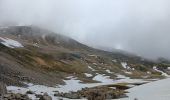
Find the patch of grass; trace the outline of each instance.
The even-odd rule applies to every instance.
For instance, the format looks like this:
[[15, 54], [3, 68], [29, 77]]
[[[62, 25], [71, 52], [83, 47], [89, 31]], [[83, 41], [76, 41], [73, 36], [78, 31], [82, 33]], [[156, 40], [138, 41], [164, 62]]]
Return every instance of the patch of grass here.
[[165, 78], [165, 76], [156, 74], [153, 74], [149, 76], [148, 79], [154, 79], [158, 78], [161, 79]]
[[108, 87], [115, 87], [117, 89], [121, 90], [125, 90], [130, 88], [128, 85], [127, 87], [128, 83], [117, 83], [119, 84], [105, 85]]

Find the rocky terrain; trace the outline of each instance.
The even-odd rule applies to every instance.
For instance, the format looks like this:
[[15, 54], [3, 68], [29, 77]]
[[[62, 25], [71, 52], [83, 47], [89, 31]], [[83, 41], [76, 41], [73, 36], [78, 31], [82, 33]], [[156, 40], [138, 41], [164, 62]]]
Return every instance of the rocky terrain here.
[[[18, 94], [14, 91], [14, 87], [9, 87], [11, 86], [20, 87], [24, 88], [38, 86], [35, 88], [38, 90], [37, 87], [47, 86], [48, 87], [53, 87], [60, 86], [58, 87], [66, 86], [70, 84], [74, 84], [75, 81], [77, 85], [81, 85], [78, 88], [77, 86], [78, 94], [82, 94], [78, 97], [91, 98], [88, 100], [94, 100], [92, 95], [96, 95], [96, 91], [105, 91], [101, 94], [99, 92], [99, 98], [106, 99], [111, 96], [107, 94], [112, 93], [112, 98], [118, 98], [124, 95], [125, 90], [116, 89], [105, 87], [97, 87], [94, 92], [94, 87], [101, 85], [109, 84], [113, 84], [115, 80], [119, 80], [123, 78], [118, 76], [123, 75], [125, 79], [121, 82], [127, 82], [132, 79], [144, 79], [146, 80], [158, 78], [163, 78], [167, 77], [170, 73], [170, 65], [169, 61], [162, 59], [158, 61], [154, 61], [150, 60], [134, 55], [115, 51], [111, 52], [95, 49], [80, 43], [68, 37], [43, 29], [33, 26], [11, 26], [9, 27], [1, 27], [0, 30], [0, 80], [3, 84], [7, 85], [7, 92], [1, 91], [1, 94], [9, 93], [4, 98], [15, 98], [16, 100]], [[55, 88], [59, 92], [58, 94], [54, 93], [56, 96], [61, 96], [61, 92], [67, 89]], [[24, 100], [29, 100], [30, 97], [22, 93], [21, 92], [20, 97], [25, 98]], [[43, 95], [47, 96], [46, 92], [39, 91]], [[88, 83], [89, 89], [84, 89]], [[51, 100], [49, 99], [41, 99], [44, 97], [40, 97], [40, 100]], [[85, 93], [89, 94], [88, 97]], [[128, 78], [128, 81], [124, 80]], [[75, 88], [71, 89], [75, 91]], [[103, 94], [105, 96], [100, 97]], [[6, 99], [9, 100], [14, 100], [12, 99]], [[76, 93], [71, 93], [74, 95]], [[68, 97], [67, 95], [63, 97]], [[62, 90], [60, 93], [60, 89]], [[68, 93], [68, 91], [65, 92]]]

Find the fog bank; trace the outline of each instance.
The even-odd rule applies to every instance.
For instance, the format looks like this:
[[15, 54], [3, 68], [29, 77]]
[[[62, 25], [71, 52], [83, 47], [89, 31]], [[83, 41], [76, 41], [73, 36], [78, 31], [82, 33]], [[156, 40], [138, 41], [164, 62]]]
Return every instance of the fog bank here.
[[130, 52], [136, 53], [145, 57], [154, 58], [159, 57], [163, 57], [170, 58], [170, 45], [169, 47], [170, 41], [170, 1], [168, 0], [0, 0], [0, 25], [36, 25], [47, 28], [54, 31], [58, 33], [67, 35], [83, 43], [87, 44], [91, 46], [101, 47], [114, 48], [124, 50]]

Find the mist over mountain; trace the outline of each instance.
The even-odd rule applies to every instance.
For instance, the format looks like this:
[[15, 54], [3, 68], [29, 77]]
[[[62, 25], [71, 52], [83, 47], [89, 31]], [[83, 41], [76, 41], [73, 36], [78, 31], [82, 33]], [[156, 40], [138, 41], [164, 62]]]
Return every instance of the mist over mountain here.
[[170, 31], [169, 27], [170, 23], [170, 0], [141, 0], [143, 1], [135, 0], [86, 0], [82, 1], [78, 0], [32, 0], [0, 0], [0, 26], [25, 25], [34, 25], [48, 29], [53, 31], [57, 33], [64, 34], [73, 38], [81, 42], [89, 45], [95, 47], [101, 47], [114, 48], [130, 52], [146, 57], [150, 58], [154, 58], [161, 57], [170, 58], [170, 54], [169, 53], [170, 49], [169, 45], [170, 41]]

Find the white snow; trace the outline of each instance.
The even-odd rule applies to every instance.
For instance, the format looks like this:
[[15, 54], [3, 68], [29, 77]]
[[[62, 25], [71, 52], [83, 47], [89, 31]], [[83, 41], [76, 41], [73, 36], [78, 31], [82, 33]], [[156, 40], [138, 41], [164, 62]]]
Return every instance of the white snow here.
[[127, 63], [125, 62], [121, 62], [121, 64], [124, 69], [131, 70], [136, 70], [133, 68], [129, 67]]
[[151, 72], [149, 71], [147, 71], [147, 74], [151, 74]]
[[59, 85], [57, 88], [57, 91], [61, 92], [65, 92], [76, 91], [83, 89], [81, 88], [90, 87], [88, 88], [102, 85], [110, 84], [112, 83], [108, 83], [108, 81], [104, 83], [81, 83], [81, 81], [75, 78], [73, 78], [69, 80], [65, 80], [63, 81], [67, 84], [63, 85]]
[[170, 78], [166, 78], [168, 79], [159, 80], [159, 81], [150, 82], [150, 83], [139, 86], [134, 87], [128, 90], [129, 93], [126, 94], [130, 97], [128, 98], [117, 99], [120, 100], [134, 100], [134, 98], [137, 98], [139, 100], [170, 100]]
[[[92, 79], [102, 82], [100, 83], [81, 83], [81, 81], [77, 79], [78, 78], [71, 76], [66, 78], [71, 78], [68, 80], [64, 80], [65, 84], [66, 85], [59, 85], [55, 87], [49, 87], [42, 85], [36, 85], [29, 83], [31, 84], [25, 83], [30, 87], [25, 88], [13, 86], [8, 86], [7, 89], [9, 91], [11, 91], [15, 93], [20, 93], [24, 94], [28, 91], [30, 90], [36, 93], [37, 94], [43, 94], [47, 92], [53, 99], [54, 100], [58, 100], [58, 97], [54, 97], [55, 90], [56, 91], [67, 93], [66, 92], [81, 90], [83, 88], [88, 87], [88, 88], [97, 86], [113, 84], [125, 82], [126, 83], [130, 82], [129, 83], [143, 82], [147, 82], [146, 81], [138, 79], [131, 79], [128, 77], [122, 75], [118, 75], [119, 80], [114, 80], [109, 78], [111, 77], [107, 76], [106, 76], [99, 74], [97, 75]], [[29, 97], [30, 97], [34, 100], [35, 100], [35, 95], [29, 95]], [[69, 100], [65, 98], [65, 99], [62, 100]]]
[[166, 68], [169, 70], [170, 70], [170, 67]]
[[114, 72], [112, 72], [108, 69], [107, 68], [106, 72], [112, 74]]
[[125, 71], [126, 74], [132, 74], [132, 72]]
[[93, 78], [93, 80], [100, 81], [102, 83], [106, 84], [110, 84], [123, 83], [133, 83], [140, 82], [138, 83], [142, 82], [140, 83], [145, 82], [149, 82], [141, 79], [130, 79], [130, 78], [123, 75], [118, 74], [117, 77], [118, 80], [116, 80], [110, 79], [110, 76], [106, 76], [99, 74], [97, 75]]
[[109, 83], [113, 82], [113, 79], [110, 79], [110, 76], [106, 76], [99, 74], [97, 75], [93, 78], [93, 80], [98, 81], [104, 83]]
[[90, 54], [87, 56], [97, 58], [99, 57], [96, 55], [90, 55]]
[[[39, 85], [33, 85], [35, 86], [31, 86], [27, 88], [23, 88], [14, 86], [9, 86], [8, 85], [7, 90], [12, 92], [13, 93], [18, 93], [25, 94], [26, 92], [31, 90], [32, 91], [37, 94], [39, 94], [43, 95], [44, 93], [48, 93], [48, 95], [52, 97], [52, 100], [59, 100], [59, 98], [62, 98], [62, 100], [71, 100], [67, 98], [58, 97], [54, 96], [56, 89], [57, 88], [50, 87]], [[35, 95], [36, 94], [28, 94], [29, 98], [31, 98], [33, 100], [38, 100]], [[76, 99], [79, 100], [87, 100], [85, 99]]]
[[156, 68], [158, 67], [154, 66], [153, 69], [156, 71], [161, 73], [162, 75], [168, 77], [166, 76], [170, 76], [168, 74]]
[[97, 71], [94, 69], [90, 66], [87, 67], [93, 71]]
[[112, 60], [112, 61], [116, 63], [118, 61], [116, 59]]
[[[89, 87], [94, 87], [96, 86], [108, 84], [109, 83], [95, 83], [89, 84], [79, 83], [82, 81], [78, 80], [77, 79], [77, 78], [70, 76], [72, 77], [67, 77], [72, 79], [68, 80], [64, 80], [65, 84], [66, 85], [59, 85], [55, 87], [49, 87], [42, 85], [38, 85], [28, 84], [28, 83], [26, 84], [30, 87], [25, 88], [13, 86], [9, 86], [8, 85], [7, 90], [12, 92], [15, 93], [20, 93], [24, 94], [28, 91], [30, 90], [37, 94], [42, 94], [47, 93], [54, 99], [52, 100], [57, 100], [58, 97], [54, 97], [55, 90], [56, 91], [67, 93], [66, 92], [81, 90], [82, 88]], [[35, 98], [35, 96], [34, 95], [30, 95], [28, 96], [34, 100]]]
[[150, 80], [146, 81], [148, 80], [136, 79], [130, 79], [130, 78], [123, 75], [118, 74], [117, 77], [119, 80], [115, 80], [117, 81], [113, 83], [140, 83], [152, 81], [153, 80]]
[[92, 77], [94, 75], [87, 73], [83, 73], [87, 76], [85, 77]]
[[[43, 95], [44, 93], [48, 93], [48, 95], [52, 97], [52, 100], [59, 100], [57, 99], [61, 97], [56, 97], [54, 96], [55, 92], [56, 91], [63, 92], [76, 91], [85, 87], [79, 84], [82, 84], [78, 82], [80, 82], [79, 80], [75, 80], [75, 78], [70, 79], [72, 80], [65, 80], [66, 84], [67, 85], [61, 85], [54, 87], [49, 87], [42, 85], [34, 85], [30, 83], [28, 85], [28, 83], [26, 84], [30, 87], [25, 88], [14, 86], [9, 86], [8, 85], [7, 90], [12, 92], [13, 93], [20, 93], [25, 94], [26, 92], [31, 90], [32, 91], [37, 94], [41, 94]], [[37, 100], [35, 96], [35, 94], [29, 94], [28, 96], [33, 100]], [[65, 100], [69, 100], [71, 99], [63, 98], [61, 99]], [[80, 99], [83, 100], [87, 100], [85, 99]]]
[[121, 62], [122, 67], [126, 69], [127, 67], [127, 63], [125, 62]]
[[90, 54], [87, 56], [94, 57], [99, 57], [97, 55], [93, 55], [91, 54], [90, 56]]
[[0, 37], [0, 43], [1, 43], [6, 46], [12, 48], [16, 48], [23, 47], [23, 45], [17, 41], [7, 38], [4, 38]]

